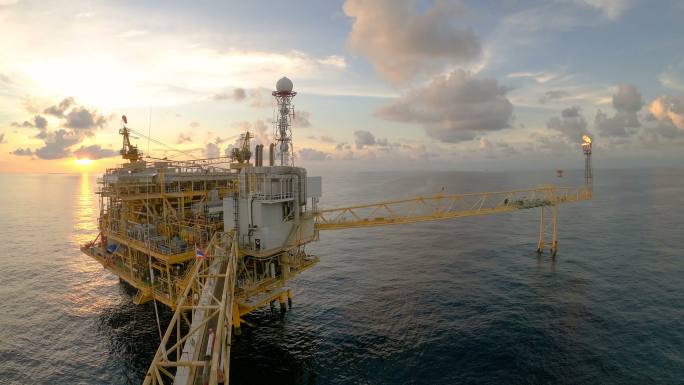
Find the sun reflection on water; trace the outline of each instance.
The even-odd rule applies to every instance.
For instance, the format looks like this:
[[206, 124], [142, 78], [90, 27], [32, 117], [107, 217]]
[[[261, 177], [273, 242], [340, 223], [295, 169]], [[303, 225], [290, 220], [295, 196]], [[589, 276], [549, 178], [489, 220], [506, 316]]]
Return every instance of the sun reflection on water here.
[[[80, 258], [70, 260], [67, 264], [71, 270], [77, 273], [79, 278], [70, 282], [71, 289], [64, 298], [70, 303], [67, 312], [73, 315], [85, 315], [99, 313], [102, 309], [113, 306], [119, 298], [111, 292], [111, 287], [118, 285], [118, 280], [106, 272], [99, 263], [79, 252]], [[81, 173], [79, 187], [75, 190], [73, 205], [73, 230], [71, 234], [71, 243], [76, 247], [93, 240], [98, 233], [97, 218], [99, 210], [97, 193], [95, 195], [95, 181], [89, 173]]]
[[96, 214], [97, 202], [96, 197], [91, 186], [92, 180], [89, 173], [83, 173], [81, 176], [79, 192], [76, 197], [74, 216], [74, 225], [73, 240], [80, 244], [84, 243], [92, 239], [97, 234], [97, 221]]

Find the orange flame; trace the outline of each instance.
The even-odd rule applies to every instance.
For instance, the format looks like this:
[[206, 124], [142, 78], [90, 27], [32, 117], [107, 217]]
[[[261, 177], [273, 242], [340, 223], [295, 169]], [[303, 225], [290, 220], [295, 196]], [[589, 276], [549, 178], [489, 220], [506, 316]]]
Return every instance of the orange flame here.
[[583, 144], [590, 144], [592, 143], [592, 139], [587, 135], [584, 135], [582, 136]]

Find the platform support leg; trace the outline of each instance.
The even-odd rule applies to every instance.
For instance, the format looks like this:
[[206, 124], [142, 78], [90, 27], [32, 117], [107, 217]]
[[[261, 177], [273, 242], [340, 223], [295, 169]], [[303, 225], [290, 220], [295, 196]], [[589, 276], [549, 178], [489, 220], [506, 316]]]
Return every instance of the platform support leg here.
[[292, 293], [290, 289], [287, 290], [287, 295], [288, 307], [291, 308], [292, 308]]
[[546, 248], [548, 248], [552, 257], [556, 256], [558, 248], [557, 227], [558, 208], [557, 205], [546, 206], [540, 207], [540, 215], [539, 230], [537, 246], [537, 253], [542, 254]]
[[279, 296], [279, 298], [278, 300], [280, 305], [280, 309], [281, 313], [282, 313], [286, 312], [287, 308], [287, 293], [286, 291], [282, 291]]
[[236, 335], [240, 335], [241, 333], [241, 321], [240, 317], [239, 306], [237, 302], [234, 302], [232, 312], [232, 322], [235, 334]]

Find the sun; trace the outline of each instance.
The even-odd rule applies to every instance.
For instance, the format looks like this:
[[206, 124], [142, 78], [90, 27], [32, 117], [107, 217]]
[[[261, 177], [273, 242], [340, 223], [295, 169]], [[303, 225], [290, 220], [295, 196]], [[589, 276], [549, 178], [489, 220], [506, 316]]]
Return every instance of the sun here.
[[76, 159], [75, 163], [76, 162], [79, 165], [83, 166], [87, 166], [91, 164], [93, 161], [93, 160], [86, 158], [82, 158], [80, 159]]

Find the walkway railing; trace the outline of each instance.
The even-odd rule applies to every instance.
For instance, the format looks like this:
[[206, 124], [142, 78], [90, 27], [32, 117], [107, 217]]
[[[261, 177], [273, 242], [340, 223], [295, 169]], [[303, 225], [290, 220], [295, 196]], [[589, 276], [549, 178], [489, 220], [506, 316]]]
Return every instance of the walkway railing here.
[[506, 191], [447, 195], [438, 194], [434, 196], [413, 198], [331, 209], [319, 210], [316, 214], [316, 228], [321, 230], [366, 227], [395, 224], [401, 224], [448, 219], [452, 218], [485, 215], [554, 205], [582, 200], [591, 199], [591, 191], [585, 187], [575, 188], [558, 188], [554, 186], [543, 186], [538, 188]]
[[227, 383], [229, 378], [230, 342], [232, 330], [232, 311], [234, 304], [235, 277], [239, 252], [237, 241], [231, 234], [217, 232], [212, 238], [207, 248], [207, 257], [196, 261], [192, 267], [190, 280], [179, 300], [176, 309], [145, 378], [144, 384], [210, 384]]

